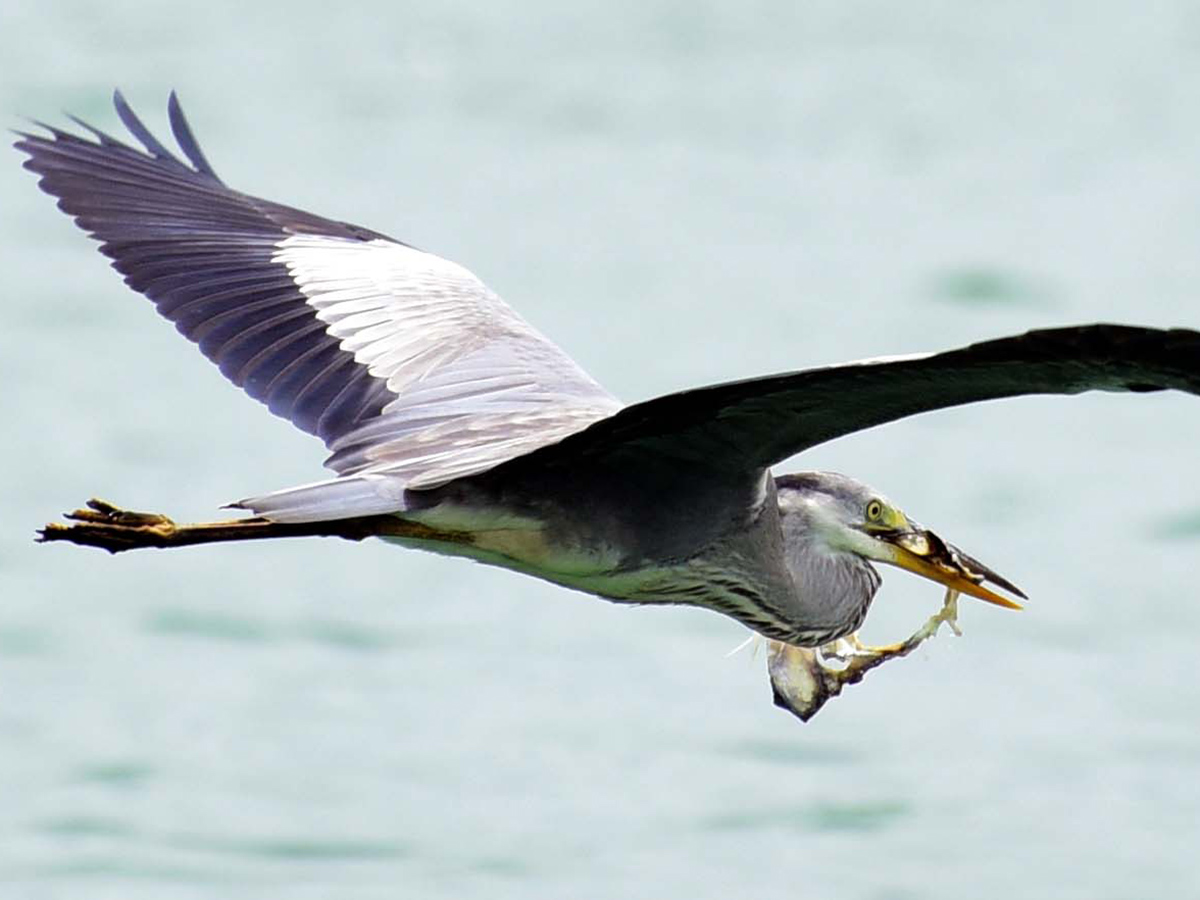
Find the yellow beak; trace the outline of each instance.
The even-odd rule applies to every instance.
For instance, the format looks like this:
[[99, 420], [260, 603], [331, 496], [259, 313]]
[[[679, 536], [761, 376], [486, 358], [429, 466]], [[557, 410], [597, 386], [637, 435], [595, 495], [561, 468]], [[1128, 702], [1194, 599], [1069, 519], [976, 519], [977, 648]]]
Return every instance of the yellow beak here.
[[983, 586], [982, 581], [987, 580], [1025, 599], [1025, 594], [1018, 588], [977, 561], [945, 542], [932, 532], [922, 529], [875, 534], [888, 551], [892, 564], [960, 592], [1008, 609], [1023, 609], [1022, 605]]

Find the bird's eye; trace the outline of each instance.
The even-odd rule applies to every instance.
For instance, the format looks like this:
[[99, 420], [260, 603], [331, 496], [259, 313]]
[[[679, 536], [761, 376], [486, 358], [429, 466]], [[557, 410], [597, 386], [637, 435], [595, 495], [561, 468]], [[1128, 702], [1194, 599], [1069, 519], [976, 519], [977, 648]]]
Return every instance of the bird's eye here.
[[877, 522], [882, 518], [883, 512], [883, 504], [878, 500], [871, 500], [866, 507], [866, 517], [868, 521]]

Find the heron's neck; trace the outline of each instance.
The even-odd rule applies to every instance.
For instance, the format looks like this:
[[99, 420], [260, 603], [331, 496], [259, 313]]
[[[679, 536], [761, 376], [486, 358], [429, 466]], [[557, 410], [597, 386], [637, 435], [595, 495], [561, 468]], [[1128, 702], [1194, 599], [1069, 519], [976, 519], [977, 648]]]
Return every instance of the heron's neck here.
[[781, 518], [785, 561], [795, 587], [797, 600], [816, 632], [825, 627], [828, 635], [821, 644], [859, 629], [882, 579], [868, 561], [853, 552], [831, 546], [826, 539], [824, 529], [803, 510], [792, 510]]

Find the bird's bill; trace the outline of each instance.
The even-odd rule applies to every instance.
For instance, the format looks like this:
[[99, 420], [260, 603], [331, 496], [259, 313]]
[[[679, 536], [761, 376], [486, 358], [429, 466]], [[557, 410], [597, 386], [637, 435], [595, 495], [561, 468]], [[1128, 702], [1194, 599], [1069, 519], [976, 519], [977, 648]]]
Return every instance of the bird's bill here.
[[1022, 605], [983, 586], [983, 580], [990, 581], [1018, 596], [1027, 599], [1021, 590], [985, 566], [943, 541], [932, 532], [922, 529], [878, 536], [890, 550], [892, 564], [962, 593], [1008, 609], [1023, 609]]

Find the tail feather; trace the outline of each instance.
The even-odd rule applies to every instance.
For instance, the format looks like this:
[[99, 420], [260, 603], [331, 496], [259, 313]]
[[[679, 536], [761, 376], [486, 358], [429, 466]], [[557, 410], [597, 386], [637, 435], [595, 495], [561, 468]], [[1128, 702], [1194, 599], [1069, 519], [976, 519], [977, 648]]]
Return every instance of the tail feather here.
[[281, 490], [256, 497], [245, 498], [229, 505], [233, 508], [244, 509], [276, 522], [296, 523], [333, 520], [402, 512], [406, 507], [404, 500], [405, 484], [394, 477], [375, 475], [359, 475], [331, 479]]

